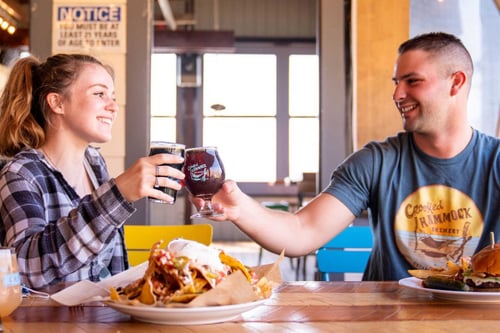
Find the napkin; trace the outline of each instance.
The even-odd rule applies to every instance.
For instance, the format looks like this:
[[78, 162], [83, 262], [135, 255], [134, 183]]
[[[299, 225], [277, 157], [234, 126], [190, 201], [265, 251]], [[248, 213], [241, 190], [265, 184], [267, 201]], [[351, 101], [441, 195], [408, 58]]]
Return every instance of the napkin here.
[[112, 286], [121, 286], [125, 285], [131, 281], [138, 279], [143, 276], [149, 262], [145, 262], [99, 282], [92, 282], [88, 280], [82, 280], [54, 294], [50, 295], [50, 298], [59, 303], [68, 306], [73, 306], [89, 302], [100, 301], [108, 297], [110, 288]]

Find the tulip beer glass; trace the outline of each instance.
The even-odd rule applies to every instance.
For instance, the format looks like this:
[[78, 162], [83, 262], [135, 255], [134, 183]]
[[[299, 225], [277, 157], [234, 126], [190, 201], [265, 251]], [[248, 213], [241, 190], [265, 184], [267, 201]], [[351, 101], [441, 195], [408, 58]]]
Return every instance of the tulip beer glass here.
[[193, 196], [204, 199], [204, 205], [199, 212], [191, 216], [191, 218], [205, 218], [220, 215], [213, 212], [211, 201], [212, 196], [216, 194], [223, 185], [225, 178], [225, 173], [224, 168], [216, 147], [198, 147], [186, 149], [185, 154], [184, 170], [185, 176], [184, 182], [186, 187]]
[[0, 319], [11, 314], [21, 303], [22, 295], [17, 260], [15, 252], [13, 248], [4, 247], [0, 247]]
[[[152, 141], [150, 144], [150, 151], [149, 156], [162, 153], [166, 153], [184, 157], [185, 145], [181, 144], [161, 141]], [[154, 189], [160, 190], [169, 195], [173, 198], [172, 204], [174, 204], [176, 200], [177, 192], [176, 190], [167, 187], [157, 186], [155, 184]], [[184, 164], [180, 163], [181, 164], [165, 164], [180, 170], [181, 170]], [[150, 198], [150, 201], [160, 203], [165, 203], [165, 202], [154, 198]]]

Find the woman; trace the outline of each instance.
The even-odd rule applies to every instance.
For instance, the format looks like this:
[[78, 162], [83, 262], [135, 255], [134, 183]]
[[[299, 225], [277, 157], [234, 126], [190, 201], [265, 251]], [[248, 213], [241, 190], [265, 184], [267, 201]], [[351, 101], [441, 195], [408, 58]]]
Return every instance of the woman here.
[[182, 162], [182, 158], [165, 153], [142, 158], [115, 179], [110, 178], [103, 157], [91, 143], [104, 143], [111, 139], [111, 130], [118, 112], [111, 69], [91, 56], [75, 54], [59, 54], [50, 57], [43, 63], [33, 57], [19, 59], [13, 67], [0, 100], [0, 154], [12, 158], [2, 170], [0, 177], [0, 241], [3, 245], [15, 247], [22, 279], [29, 287], [38, 288], [64, 281], [76, 281], [84, 279], [96, 281], [129, 268], [123, 238], [122, 224], [134, 213], [133, 202], [147, 196], [170, 202], [171, 197], [153, 188], [155, 184], [179, 190], [180, 186], [174, 179], [184, 179], [183, 172], [161, 164]]

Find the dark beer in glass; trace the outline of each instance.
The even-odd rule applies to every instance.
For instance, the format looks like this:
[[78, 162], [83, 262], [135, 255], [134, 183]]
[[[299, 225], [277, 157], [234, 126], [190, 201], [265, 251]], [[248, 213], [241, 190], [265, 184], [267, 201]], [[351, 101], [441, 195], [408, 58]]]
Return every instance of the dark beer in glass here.
[[[149, 156], [153, 155], [163, 153], [171, 154], [179, 156], [184, 157], [185, 145], [183, 144], [174, 143], [162, 141], [152, 141], [150, 145], [150, 151]], [[155, 189], [160, 190], [169, 195], [174, 199], [171, 204], [175, 204], [177, 194], [177, 190], [172, 189], [167, 187], [159, 186], [154, 186]], [[168, 165], [179, 170], [181, 170], [183, 166], [183, 163], [176, 164], [162, 164], [164, 165]], [[166, 202], [159, 200], [155, 198], [149, 198], [151, 202], [164, 203]]]
[[198, 147], [196, 148], [190, 148], [186, 149], [185, 154], [184, 170], [185, 178], [184, 180], [185, 186], [193, 196], [204, 199], [204, 205], [198, 213], [190, 217], [195, 218], [217, 216], [213, 210], [211, 204], [211, 199], [221, 188], [225, 180], [225, 173], [224, 168], [216, 147]]

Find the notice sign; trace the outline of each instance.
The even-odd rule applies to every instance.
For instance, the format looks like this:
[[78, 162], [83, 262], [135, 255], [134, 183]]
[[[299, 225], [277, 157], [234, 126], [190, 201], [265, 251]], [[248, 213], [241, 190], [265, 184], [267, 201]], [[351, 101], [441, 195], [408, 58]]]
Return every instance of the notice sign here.
[[108, 2], [103, 5], [88, 1], [84, 4], [80, 4], [73, 2], [69, 4], [54, 3], [53, 14], [52, 45], [53, 53], [64, 52], [98, 52], [105, 51], [126, 53], [126, 25], [125, 20], [126, 16], [124, 4], [115, 4]]

